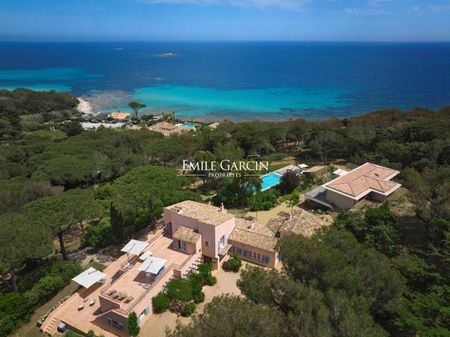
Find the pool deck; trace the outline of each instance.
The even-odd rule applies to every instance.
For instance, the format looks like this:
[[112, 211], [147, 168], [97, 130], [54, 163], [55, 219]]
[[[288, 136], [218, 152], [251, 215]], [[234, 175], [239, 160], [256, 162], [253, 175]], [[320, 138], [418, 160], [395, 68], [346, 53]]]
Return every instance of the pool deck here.
[[[300, 168], [298, 166], [294, 165], [288, 165], [286, 166], [274, 171], [263, 175], [261, 178], [264, 179], [264, 177], [271, 175], [276, 175], [281, 177], [283, 175], [288, 171], [290, 170], [294, 170], [300, 172]], [[265, 191], [270, 189], [276, 186], [281, 182], [279, 180], [278, 182], [267, 187], [261, 189], [261, 191]]]

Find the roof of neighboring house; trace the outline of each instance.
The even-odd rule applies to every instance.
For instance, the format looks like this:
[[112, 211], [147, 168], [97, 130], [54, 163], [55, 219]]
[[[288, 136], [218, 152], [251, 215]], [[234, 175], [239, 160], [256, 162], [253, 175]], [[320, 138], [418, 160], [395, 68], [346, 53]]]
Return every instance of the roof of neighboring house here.
[[244, 229], [236, 227], [229, 237], [229, 240], [253, 247], [262, 249], [268, 251], [274, 251], [278, 240], [274, 237], [265, 235], [252, 230]]
[[214, 129], [218, 127], [219, 125], [220, 127], [220, 123], [216, 122], [212, 123], [208, 125], [209, 127]]
[[315, 173], [320, 172], [328, 167], [320, 165], [319, 165], [315, 166], [314, 166], [305, 170], [304, 171], [304, 172], [309, 173]]
[[340, 176], [342, 176], [348, 173], [349, 172], [343, 169], [338, 169], [334, 171], [333, 174]]
[[111, 114], [110, 112], [110, 117], [114, 118], [115, 119], [124, 120], [122, 119], [127, 119], [130, 115], [129, 113], [121, 112], [112, 112]]
[[175, 133], [177, 134], [181, 134], [193, 130], [192, 128], [186, 126], [180, 125], [175, 125], [171, 123], [165, 122], [161, 122], [148, 127], [148, 129], [152, 131], [161, 133], [165, 136], [169, 136]]
[[155, 124], [150, 127], [152, 129], [158, 129], [169, 130], [173, 130], [177, 128], [174, 124], [166, 122], [162, 122]]
[[226, 212], [226, 210], [221, 211], [220, 207], [217, 207], [190, 200], [187, 200], [182, 202], [166, 207], [166, 209], [173, 210], [177, 211], [177, 213], [197, 220], [203, 223], [208, 224], [215, 225], [213, 226], [219, 225], [230, 219], [235, 217], [233, 215]]
[[179, 226], [173, 235], [173, 238], [176, 239], [192, 243], [196, 243], [201, 237], [200, 233], [196, 233], [193, 229], [183, 226]]
[[300, 208], [299, 210], [293, 210], [290, 218], [288, 214], [286, 217], [280, 217], [272, 219], [267, 223], [267, 227], [275, 234], [279, 232], [284, 233], [300, 234], [308, 237], [312, 235], [325, 224], [320, 218], [309, 212]]
[[388, 194], [401, 185], [389, 180], [400, 173], [398, 171], [371, 163], [366, 163], [343, 175], [323, 185], [325, 188], [330, 189], [349, 196], [353, 198], [359, 198], [373, 191], [383, 194]]

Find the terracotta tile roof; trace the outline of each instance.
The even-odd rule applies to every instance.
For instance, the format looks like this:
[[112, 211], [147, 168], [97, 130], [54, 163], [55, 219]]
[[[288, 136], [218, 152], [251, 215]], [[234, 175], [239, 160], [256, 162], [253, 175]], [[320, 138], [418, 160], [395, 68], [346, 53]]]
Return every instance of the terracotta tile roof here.
[[196, 233], [193, 229], [183, 226], [179, 226], [173, 235], [173, 238], [183, 241], [189, 242], [192, 243], [196, 243], [201, 237], [200, 233]]
[[208, 224], [215, 225], [213, 226], [219, 225], [230, 219], [235, 217], [231, 214], [227, 213], [226, 210], [222, 211], [217, 207], [201, 203], [189, 200], [188, 200], [166, 207], [166, 209], [173, 210], [180, 214], [197, 220], [203, 223]]
[[351, 171], [345, 175], [337, 178], [323, 185], [325, 188], [337, 191], [348, 195], [354, 197], [374, 191], [381, 193], [385, 193], [393, 189], [395, 187], [400, 185], [389, 180], [391, 178], [399, 173], [398, 171], [388, 168], [370, 163], [366, 163]]
[[251, 232], [264, 235], [271, 237], [275, 236], [274, 235], [270, 229], [266, 226], [256, 222], [250, 221], [240, 218], [236, 218], [236, 228], [237, 228]]
[[233, 241], [239, 243], [253, 247], [262, 249], [268, 251], [275, 251], [275, 248], [278, 241], [275, 237], [265, 235], [253, 230], [244, 229], [242, 228], [236, 227], [229, 237], [229, 241]]
[[130, 115], [129, 113], [121, 112], [114, 112], [110, 113], [110, 115], [112, 118], [123, 120], [123, 119], [127, 119]]
[[328, 168], [326, 166], [318, 165], [316, 166], [314, 166], [305, 170], [304, 171], [304, 172], [309, 173], [315, 173], [323, 171]]
[[318, 217], [311, 213], [305, 210], [301, 209], [299, 210], [293, 210], [290, 219], [289, 216], [272, 219], [268, 222], [267, 227], [275, 234], [279, 232], [281, 235], [286, 234], [300, 234], [308, 237], [312, 235], [319, 229], [326, 224]]

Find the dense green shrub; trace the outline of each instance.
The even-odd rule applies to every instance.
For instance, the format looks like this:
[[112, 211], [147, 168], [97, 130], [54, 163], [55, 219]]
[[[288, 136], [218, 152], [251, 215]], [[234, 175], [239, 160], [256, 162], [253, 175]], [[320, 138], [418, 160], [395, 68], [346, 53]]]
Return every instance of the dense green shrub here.
[[73, 330], [68, 330], [65, 334], [64, 336], [67, 337], [81, 337], [83, 336], [77, 333], [72, 331]]
[[160, 313], [166, 311], [170, 306], [170, 300], [166, 293], [162, 292], [161, 292], [152, 298], [152, 303], [153, 311], [156, 313]]
[[47, 275], [40, 279], [31, 290], [25, 293], [27, 299], [32, 306], [36, 306], [40, 303], [44, 302], [48, 300], [57, 292], [64, 287], [65, 283], [62, 277], [54, 275]]
[[0, 336], [7, 336], [14, 331], [19, 328], [22, 324], [28, 320], [31, 315], [32, 307], [27, 299], [23, 294], [17, 293], [8, 293], [0, 296]]
[[278, 194], [275, 190], [267, 190], [267, 191], [255, 193], [249, 200], [250, 210], [252, 211], [256, 211], [269, 210], [276, 206]]
[[293, 171], [286, 171], [281, 178], [279, 185], [276, 187], [284, 194], [289, 194], [293, 192], [300, 184], [300, 177], [298, 173]]
[[140, 331], [137, 314], [134, 311], [130, 313], [128, 317], [128, 331], [129, 335], [133, 337], [138, 336], [138, 335]]
[[212, 267], [211, 263], [207, 262], [204, 262], [198, 266], [198, 273], [202, 279], [203, 280], [205, 280], [208, 275], [211, 274]]
[[186, 304], [185, 304], [182, 312], [182, 316], [187, 317], [191, 316], [194, 312], [196, 307], [195, 303], [188, 303]]
[[205, 296], [202, 290], [203, 281], [202, 276], [198, 273], [191, 273], [188, 278], [188, 279], [191, 284], [194, 302], [196, 303], [200, 303], [204, 301]]
[[184, 302], [189, 302], [193, 300], [193, 296], [192, 287], [191, 283], [186, 279], [182, 278], [173, 278], [167, 285], [167, 296], [172, 300], [176, 300]]
[[194, 302], [197, 304], [204, 302], [205, 298], [205, 293], [202, 291], [198, 292], [200, 293], [195, 293], [193, 294]]
[[242, 264], [241, 258], [237, 255], [234, 255], [230, 257], [227, 262], [227, 269], [228, 269], [234, 272], [238, 272]]
[[208, 286], [212, 286], [216, 284], [217, 282], [217, 278], [215, 276], [209, 275], [208, 275], [206, 279], [206, 282]]
[[79, 264], [75, 262], [59, 261], [54, 261], [51, 266], [44, 269], [45, 273], [33, 286], [31, 289], [23, 293], [8, 293], [0, 296], [0, 336], [7, 336], [21, 326], [31, 315], [34, 309], [47, 301], [58, 292], [76, 275], [81, 272], [81, 268]]
[[109, 217], [103, 217], [98, 224], [87, 227], [85, 233], [83, 237], [83, 243], [84, 245], [96, 248], [102, 248], [107, 246], [113, 243], [113, 238], [111, 226], [110, 219]]

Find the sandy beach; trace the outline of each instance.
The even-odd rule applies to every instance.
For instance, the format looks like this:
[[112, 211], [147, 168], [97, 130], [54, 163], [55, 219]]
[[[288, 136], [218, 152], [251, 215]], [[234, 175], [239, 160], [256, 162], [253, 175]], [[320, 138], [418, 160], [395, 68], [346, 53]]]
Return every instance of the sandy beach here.
[[76, 109], [81, 113], [84, 114], [95, 114], [94, 107], [92, 103], [88, 100], [85, 98], [81, 97], [77, 97], [77, 98], [79, 101], [79, 103]]

